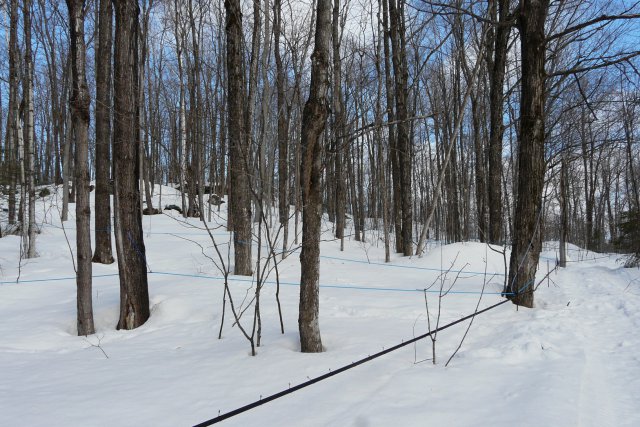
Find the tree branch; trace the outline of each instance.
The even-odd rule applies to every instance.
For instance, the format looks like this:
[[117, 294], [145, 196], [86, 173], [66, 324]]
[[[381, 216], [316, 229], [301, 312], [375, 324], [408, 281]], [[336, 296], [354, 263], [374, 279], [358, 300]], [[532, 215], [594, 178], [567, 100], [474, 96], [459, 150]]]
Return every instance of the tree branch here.
[[590, 71], [618, 64], [624, 62], [628, 62], [632, 59], [640, 55], [640, 51], [636, 51], [627, 55], [611, 60], [604, 61], [600, 63], [589, 66], [582, 67], [576, 66], [570, 69], [557, 71], [547, 74], [547, 78], [568, 75]]
[[602, 15], [598, 17], [588, 21], [569, 27], [562, 31], [551, 35], [547, 36], [546, 41], [547, 42], [557, 39], [569, 34], [583, 29], [598, 23], [607, 21], [607, 25], [613, 21], [622, 20], [629, 20], [636, 19], [640, 18], [640, 14], [622, 14], [620, 15]]

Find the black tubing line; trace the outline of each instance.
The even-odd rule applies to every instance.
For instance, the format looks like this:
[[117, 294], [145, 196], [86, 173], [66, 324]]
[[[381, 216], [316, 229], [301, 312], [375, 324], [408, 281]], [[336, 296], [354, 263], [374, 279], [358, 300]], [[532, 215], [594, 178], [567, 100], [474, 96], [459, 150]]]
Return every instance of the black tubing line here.
[[473, 313], [443, 326], [439, 327], [434, 330], [408, 340], [345, 366], [314, 378], [302, 383], [266, 397], [211, 419], [195, 425], [194, 427], [206, 427], [250, 410], [274, 400], [331, 377], [377, 358], [423, 339], [433, 334], [465, 321], [499, 306], [511, 300], [506, 299], [500, 302]]

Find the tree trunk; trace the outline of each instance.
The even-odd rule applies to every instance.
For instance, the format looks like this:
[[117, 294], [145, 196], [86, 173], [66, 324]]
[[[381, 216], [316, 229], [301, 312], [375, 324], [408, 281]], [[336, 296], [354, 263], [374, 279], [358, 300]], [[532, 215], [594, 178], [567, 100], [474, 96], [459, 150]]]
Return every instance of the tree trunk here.
[[179, 145], [177, 149], [179, 157], [178, 166], [179, 186], [180, 184], [182, 214], [186, 218], [188, 214], [186, 198], [186, 192], [189, 191], [186, 180], [187, 158], [187, 140], [185, 94], [184, 82], [183, 73], [184, 75], [183, 67], [182, 50], [184, 42], [183, 38], [180, 9], [180, 3], [176, 0], [174, 1], [175, 15], [175, 28], [176, 52], [178, 69], [179, 89]]
[[154, 215], [154, 210], [151, 191], [149, 183], [149, 170], [151, 165], [147, 157], [147, 151], [149, 144], [151, 129], [149, 122], [149, 115], [151, 100], [145, 98], [144, 83], [145, 85], [145, 72], [152, 72], [146, 69], [147, 64], [148, 48], [149, 14], [150, 16], [151, 5], [144, 3], [143, 15], [139, 38], [140, 47], [139, 68], [139, 81], [138, 85], [139, 95], [139, 105], [142, 110], [139, 115], [140, 121], [140, 127], [144, 132], [144, 139], [140, 138], [140, 147], [139, 164], [141, 180], [140, 184], [144, 192], [147, 211], [150, 215]]
[[503, 223], [502, 214], [502, 193], [501, 189], [502, 167], [503, 113], [504, 93], [504, 83], [507, 53], [507, 45], [510, 27], [503, 24], [508, 18], [509, 0], [493, 0], [490, 5], [494, 19], [498, 19], [503, 25], [497, 25], [493, 42], [493, 60], [490, 66], [490, 124], [488, 194], [489, 216], [489, 243], [501, 244]]
[[[383, 229], [385, 253], [385, 262], [390, 262], [389, 222], [389, 215], [388, 190], [385, 170], [387, 167], [384, 161], [384, 153], [382, 141], [382, 129], [383, 113], [381, 104], [383, 87], [381, 65], [381, 43], [378, 43], [375, 58], [375, 62], [377, 81], [377, 94], [375, 108], [375, 116], [376, 124], [374, 136], [377, 147], [377, 156], [378, 180], [382, 209]], [[379, 4], [378, 11], [378, 40], [384, 39], [384, 28], [380, 28], [380, 16], [381, 8]]]
[[343, 172], [343, 160], [346, 152], [344, 135], [345, 133], [345, 122], [344, 103], [342, 89], [342, 65], [340, 55], [341, 36], [340, 27], [340, 0], [335, 0], [333, 7], [332, 37], [333, 55], [333, 102], [334, 124], [334, 145], [333, 149], [334, 169], [334, 183], [329, 184], [335, 186], [335, 237], [343, 241], [344, 237], [346, 208], [346, 191]]
[[116, 29], [115, 34], [114, 77], [114, 131], [115, 197], [115, 233], [120, 281], [120, 316], [117, 329], [132, 329], [144, 324], [150, 315], [146, 265], [146, 254], [143, 237], [140, 204], [141, 197], [139, 185], [140, 175], [139, 164], [140, 148], [138, 90], [139, 77], [138, 66], [139, 6], [135, 0], [114, 0]]
[[109, 184], [109, 179], [111, 166], [110, 157], [111, 135], [110, 115], [111, 107], [111, 65], [112, 33], [112, 0], [100, 0], [99, 5], [98, 30], [98, 42], [96, 58], [96, 95], [95, 118], [95, 153], [96, 182], [95, 195], [95, 249], [93, 257], [93, 262], [105, 264], [110, 264], [114, 262], [111, 244], [111, 210]]
[[228, 134], [230, 146], [230, 187], [231, 210], [230, 214], [233, 218], [234, 244], [234, 255], [235, 261], [234, 274], [248, 276], [252, 275], [251, 254], [252, 239], [251, 226], [251, 200], [249, 192], [248, 150], [244, 117], [245, 90], [244, 85], [242, 62], [243, 39], [242, 32], [242, 16], [240, 4], [240, 0], [225, 0], [227, 44], [227, 80]]
[[385, 84], [387, 103], [387, 121], [390, 123], [388, 132], [389, 138], [389, 156], [391, 164], [392, 191], [393, 199], [392, 219], [394, 224], [395, 238], [395, 248], [396, 252], [403, 252], [402, 223], [401, 186], [399, 156], [396, 134], [396, 116], [394, 109], [394, 89], [391, 70], [391, 48], [389, 45], [389, 23], [388, 0], [380, 0], [382, 3], [384, 37], [383, 44], [385, 71]]
[[[241, 163], [242, 167], [246, 172], [247, 188], [247, 194], [249, 210], [251, 213], [251, 206], [253, 201], [255, 219], [259, 219], [259, 213], [255, 201], [250, 195], [250, 186], [254, 185], [255, 181], [250, 182], [255, 173], [249, 174], [250, 168], [254, 166], [253, 159], [256, 149], [253, 145], [254, 137], [255, 101], [258, 90], [258, 68], [261, 40], [261, 29], [262, 23], [260, 7], [261, 0], [253, 0], [253, 21], [251, 41], [251, 53], [249, 59], [248, 90], [244, 104], [245, 108], [244, 117], [244, 132], [243, 136], [245, 139], [241, 145]], [[259, 176], [259, 168], [255, 175]], [[252, 221], [250, 213], [250, 222]]]
[[413, 256], [412, 223], [413, 225], [411, 180], [412, 166], [412, 152], [411, 141], [409, 132], [410, 128], [408, 120], [407, 102], [408, 94], [408, 71], [406, 51], [404, 15], [404, 0], [389, 0], [390, 36], [392, 48], [392, 60], [394, 72], [396, 117], [397, 123], [397, 150], [400, 180], [400, 192], [402, 232], [402, 251], [405, 256]]
[[278, 160], [278, 188], [279, 210], [279, 222], [283, 229], [283, 256], [287, 249], [289, 214], [289, 141], [288, 137], [289, 121], [289, 117], [285, 93], [285, 72], [280, 51], [280, 40], [282, 28], [281, 16], [282, 12], [281, 0], [275, 0], [273, 5], [274, 17], [273, 21], [274, 43], [274, 54], [276, 66], [277, 115]]
[[329, 112], [328, 101], [329, 75], [329, 58], [331, 43], [331, 0], [318, 0], [314, 51], [312, 55], [310, 94], [303, 111], [301, 142], [302, 151], [300, 184], [302, 189], [303, 209], [303, 230], [302, 249], [300, 257], [301, 267], [301, 284], [300, 288], [299, 325], [301, 348], [302, 352], [322, 352], [322, 346], [319, 324], [319, 283], [320, 265], [319, 261], [322, 211], [322, 160], [324, 149], [322, 140], [323, 132]]
[[[64, 136], [63, 159], [62, 175], [63, 177], [63, 184], [62, 188], [63, 192], [63, 204], [61, 216], [61, 221], [63, 222], [68, 220], [68, 206], [70, 202], [70, 189], [69, 185], [71, 176], [72, 144], [73, 132], [69, 112], [67, 111], [64, 116]], [[70, 64], [69, 62], [67, 69], [69, 76], [70, 74]]]
[[559, 246], [559, 260], [558, 267], [566, 267], [567, 260], [566, 257], [566, 252], [568, 239], [569, 217], [568, 182], [568, 169], [566, 157], [566, 154], [562, 154], [560, 177], [560, 186], [559, 190], [560, 200], [560, 214], [561, 218]]
[[23, 194], [28, 197], [28, 245], [26, 255], [27, 259], [36, 257], [36, 249], [35, 186], [35, 146], [34, 123], [34, 110], [33, 87], [34, 80], [32, 47], [31, 40], [31, 0], [25, 0], [23, 12], [25, 47], [25, 68], [23, 76], [23, 100], [25, 108], [23, 121], [24, 121], [25, 165], [25, 190]]
[[541, 249], [541, 231], [540, 222], [543, 205], [542, 197], [544, 184], [545, 166], [544, 150], [545, 136], [545, 32], [545, 20], [548, 12], [549, 0], [523, 0], [520, 5], [521, 9], [518, 24], [520, 32], [522, 65], [519, 145], [518, 156], [518, 187], [514, 221], [514, 231], [507, 289], [510, 298], [515, 304], [531, 308], [534, 302], [535, 277]]
[[6, 161], [9, 185], [8, 216], [8, 220], [9, 224], [15, 224], [16, 220], [16, 164], [18, 121], [18, 56], [17, 25], [18, 27], [18, 5], [17, 0], [11, 0], [9, 48], [9, 101], [7, 119]]
[[88, 145], [88, 134], [90, 118], [90, 97], [85, 74], [86, 52], [84, 37], [84, 0], [66, 0], [70, 21], [72, 77], [73, 81], [70, 103], [76, 144], [76, 160], [75, 177], [78, 184], [76, 206], [76, 221], [77, 273], [76, 277], [77, 291], [77, 328], [79, 336], [95, 333], [93, 318], [92, 299], [92, 274], [91, 251], [89, 190]]
[[[205, 185], [203, 164], [204, 142], [203, 134], [204, 108], [202, 101], [201, 87], [200, 83], [201, 69], [201, 62], [199, 46], [199, 34], [194, 13], [193, 2], [189, 0], [188, 4], [189, 18], [191, 33], [193, 56], [191, 98], [192, 134], [192, 148], [194, 155], [192, 181], [197, 187], [197, 191], [193, 190], [193, 199], [196, 204], [196, 208], [202, 221], [205, 221], [204, 212], [204, 189]], [[148, 196], [148, 207], [152, 199]]]
[[488, 239], [488, 217], [487, 201], [488, 193], [486, 188], [485, 157], [484, 153], [483, 128], [481, 113], [481, 101], [482, 97], [481, 86], [479, 83], [477, 92], [472, 98], [472, 111], [473, 133], [474, 155], [475, 188], [477, 217], [478, 237], [481, 242], [486, 242]]

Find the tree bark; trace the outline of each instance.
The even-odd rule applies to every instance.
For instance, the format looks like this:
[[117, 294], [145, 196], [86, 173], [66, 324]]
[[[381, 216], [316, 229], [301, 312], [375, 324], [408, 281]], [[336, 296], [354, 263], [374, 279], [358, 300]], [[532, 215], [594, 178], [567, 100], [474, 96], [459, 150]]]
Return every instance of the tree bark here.
[[278, 160], [278, 189], [279, 211], [279, 222], [283, 229], [283, 257], [287, 248], [288, 236], [289, 210], [289, 140], [288, 136], [289, 124], [289, 117], [285, 93], [285, 71], [281, 55], [280, 46], [281, 40], [282, 22], [281, 18], [282, 12], [281, 0], [275, 0], [273, 7], [274, 16], [273, 21], [274, 43], [274, 53], [276, 68], [277, 115]]
[[300, 257], [301, 267], [301, 277], [299, 315], [298, 320], [302, 352], [322, 352], [322, 345], [319, 324], [319, 285], [320, 265], [319, 261], [322, 211], [322, 159], [324, 152], [322, 137], [329, 111], [328, 100], [329, 78], [329, 59], [331, 44], [331, 0], [318, 0], [316, 21], [315, 46], [311, 58], [311, 80], [309, 97], [303, 109], [301, 143], [302, 152], [300, 181], [303, 203], [303, 230], [302, 249]]
[[28, 209], [28, 224], [22, 224], [28, 227], [26, 234], [28, 238], [26, 254], [26, 258], [32, 258], [36, 257], [36, 244], [35, 201], [35, 144], [34, 125], [33, 72], [33, 60], [31, 40], [31, 0], [25, 0], [23, 6], [24, 36], [25, 39], [24, 62], [25, 69], [23, 75], [23, 101], [25, 109], [23, 113], [24, 165], [25, 178], [22, 184], [25, 186], [23, 193], [26, 198], [25, 209]]
[[486, 186], [485, 157], [484, 151], [485, 143], [483, 140], [483, 122], [481, 116], [481, 102], [482, 96], [481, 87], [483, 86], [478, 85], [478, 90], [472, 98], [472, 115], [473, 131], [475, 187], [478, 234], [479, 242], [486, 242], [488, 239], [488, 218], [487, 200], [488, 194]]
[[491, 0], [490, 5], [493, 18], [498, 20], [502, 25], [496, 26], [493, 42], [493, 59], [490, 65], [490, 118], [489, 155], [488, 199], [489, 211], [488, 237], [489, 243], [501, 244], [503, 223], [502, 212], [502, 188], [501, 184], [502, 174], [502, 148], [504, 127], [503, 122], [504, 85], [507, 52], [507, 45], [510, 30], [509, 26], [504, 25], [508, 18], [509, 10], [509, 0]]
[[5, 150], [6, 150], [5, 161], [6, 167], [5, 171], [7, 180], [9, 184], [9, 224], [16, 224], [16, 164], [18, 141], [18, 63], [18, 4], [17, 0], [11, 0], [11, 8], [9, 20], [9, 101], [7, 112], [7, 136]]
[[520, 4], [521, 11], [518, 20], [518, 25], [520, 33], [522, 66], [519, 145], [518, 156], [518, 182], [514, 220], [514, 231], [507, 289], [510, 298], [515, 304], [531, 308], [534, 303], [535, 276], [541, 249], [541, 228], [540, 223], [543, 205], [542, 197], [544, 184], [545, 166], [544, 150], [545, 136], [545, 21], [548, 12], [549, 0], [523, 0]]
[[333, 102], [334, 124], [334, 145], [333, 149], [334, 169], [334, 182], [329, 185], [335, 185], [335, 237], [341, 239], [341, 249], [343, 249], [346, 209], [346, 197], [345, 178], [343, 174], [343, 160], [345, 156], [346, 149], [344, 140], [346, 118], [344, 111], [344, 103], [342, 89], [342, 65], [340, 55], [341, 36], [340, 27], [340, 0], [335, 0], [333, 7], [332, 37], [333, 57]]
[[566, 267], [567, 261], [566, 253], [569, 231], [568, 233], [569, 223], [569, 213], [568, 186], [568, 168], [566, 154], [562, 154], [562, 158], [561, 162], [559, 194], [560, 198], [560, 214], [561, 218], [559, 246], [559, 260], [558, 267]]
[[187, 163], [187, 140], [185, 94], [183, 72], [183, 51], [184, 39], [181, 21], [180, 2], [176, 0], [174, 1], [175, 15], [175, 26], [176, 52], [178, 68], [179, 88], [179, 145], [176, 151], [179, 153], [178, 170], [179, 181], [181, 196], [181, 203], [182, 213], [185, 219], [188, 215], [186, 196], [188, 189], [186, 177]]
[[114, 262], [111, 241], [111, 205], [110, 201], [109, 180], [111, 165], [110, 157], [111, 135], [110, 113], [111, 109], [111, 76], [112, 22], [112, 0], [100, 0], [99, 4], [98, 31], [98, 42], [96, 58], [96, 95], [95, 118], [95, 153], [96, 182], [95, 195], [95, 249], [93, 257], [93, 262], [105, 264], [110, 264]]
[[230, 214], [233, 218], [234, 246], [234, 255], [235, 261], [234, 274], [248, 276], [252, 275], [251, 256], [252, 237], [251, 228], [251, 199], [249, 193], [249, 188], [247, 164], [249, 154], [244, 126], [244, 110], [245, 94], [242, 64], [242, 16], [240, 4], [240, 0], [225, 0], [227, 44], [227, 80], [228, 134], [230, 146], [231, 210]]
[[114, 131], [115, 197], [115, 233], [120, 283], [120, 316], [117, 329], [132, 329], [144, 324], [150, 315], [146, 263], [146, 254], [143, 237], [140, 204], [141, 197], [139, 185], [140, 175], [139, 164], [140, 148], [138, 90], [139, 79], [138, 66], [139, 8], [136, 0], [114, 0], [116, 30], [115, 35], [114, 74]]
[[[151, 99], [145, 99], [145, 94], [144, 87], [146, 76], [146, 72], [151, 72], [151, 70], [147, 70], [148, 58], [148, 38], [150, 11], [153, 5], [153, 0], [148, 3], [144, 3], [142, 23], [139, 36], [139, 42], [141, 45], [139, 51], [139, 82], [138, 86], [139, 94], [139, 105], [142, 110], [139, 115], [140, 121], [140, 127], [144, 132], [144, 139], [140, 138], [140, 150], [139, 163], [141, 179], [140, 184], [144, 193], [148, 215], [154, 215], [156, 211], [153, 206], [152, 196], [149, 179], [149, 174], [151, 165], [150, 161], [147, 157], [147, 151], [152, 130], [149, 121], [151, 105]], [[148, 96], [151, 97], [151, 92]]]
[[9, 47], [9, 101], [7, 118], [6, 160], [9, 185], [8, 218], [9, 224], [15, 224], [16, 220], [16, 164], [18, 121], [18, 46], [17, 36], [18, 16], [18, 5], [17, 0], [11, 0]]
[[382, 3], [384, 37], [383, 44], [384, 58], [387, 117], [387, 121], [390, 123], [388, 132], [389, 138], [389, 157], [391, 165], [392, 191], [392, 220], [394, 224], [395, 238], [395, 252], [403, 252], [402, 221], [401, 186], [399, 155], [397, 144], [396, 131], [396, 115], [394, 109], [394, 88], [391, 69], [391, 48], [389, 44], [390, 32], [389, 21], [388, 0], [380, 0]]
[[84, 34], [84, 0], [66, 0], [70, 23], [72, 76], [73, 82], [70, 102], [75, 139], [76, 151], [76, 159], [75, 178], [78, 186], [77, 190], [76, 211], [76, 225], [77, 235], [76, 239], [77, 273], [76, 277], [77, 291], [77, 328], [79, 336], [94, 334], [94, 327], [92, 303], [92, 275], [91, 252], [89, 188], [88, 147], [88, 134], [90, 118], [90, 97], [85, 73], [86, 53]]
[[389, 4], [390, 32], [390, 37], [392, 48], [392, 60], [394, 72], [396, 117], [397, 123], [397, 149], [400, 184], [400, 194], [402, 233], [402, 251], [405, 257], [413, 255], [412, 223], [413, 225], [411, 180], [412, 166], [412, 151], [407, 107], [408, 89], [408, 70], [406, 54], [406, 49], [404, 15], [404, 0], [388, 0]]

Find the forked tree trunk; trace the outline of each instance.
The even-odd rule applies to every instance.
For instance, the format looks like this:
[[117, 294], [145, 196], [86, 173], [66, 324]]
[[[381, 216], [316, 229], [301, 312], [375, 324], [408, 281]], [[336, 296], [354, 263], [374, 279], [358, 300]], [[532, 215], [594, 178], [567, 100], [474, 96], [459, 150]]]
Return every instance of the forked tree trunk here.
[[329, 59], [331, 43], [331, 0], [318, 0], [315, 40], [315, 46], [312, 54], [311, 79], [309, 97], [303, 109], [301, 143], [302, 152], [300, 181], [303, 201], [303, 230], [302, 249], [300, 257], [301, 269], [299, 316], [298, 322], [302, 352], [322, 352], [322, 345], [319, 324], [319, 285], [320, 263], [319, 264], [322, 209], [322, 159], [324, 151], [322, 137], [329, 111], [328, 100], [329, 78]]
[[77, 273], [76, 277], [77, 291], [77, 325], [78, 335], [89, 335], [95, 332], [94, 326], [92, 304], [92, 274], [91, 251], [89, 189], [88, 146], [88, 135], [90, 116], [90, 97], [85, 74], [86, 52], [84, 37], [84, 0], [66, 0], [69, 14], [71, 41], [72, 87], [70, 102], [76, 144], [76, 159], [75, 178], [77, 183], [76, 220]]
[[388, 129], [389, 141], [389, 157], [391, 164], [392, 192], [393, 198], [392, 220], [394, 224], [395, 236], [395, 252], [403, 252], [402, 223], [401, 194], [401, 185], [399, 157], [399, 152], [397, 148], [396, 127], [395, 123], [396, 119], [394, 108], [394, 87], [392, 79], [391, 62], [391, 50], [389, 40], [389, 23], [388, 0], [378, 0], [382, 2], [384, 39], [383, 42], [384, 53], [387, 120], [390, 124]]
[[514, 219], [514, 231], [507, 289], [510, 298], [515, 304], [531, 308], [534, 303], [535, 276], [541, 249], [541, 221], [545, 168], [544, 148], [545, 136], [544, 109], [545, 99], [545, 20], [548, 12], [549, 0], [523, 0], [520, 4], [521, 9], [518, 24], [520, 32], [522, 63], [520, 124], [518, 160], [518, 172], [517, 196]]
[[144, 324], [150, 315], [146, 263], [146, 252], [143, 238], [140, 205], [141, 196], [139, 185], [140, 176], [139, 163], [140, 150], [138, 90], [138, 60], [139, 6], [136, 0], [114, 0], [116, 30], [115, 35], [114, 72], [114, 131], [115, 197], [115, 232], [120, 284], [120, 316], [117, 329], [132, 329]]

